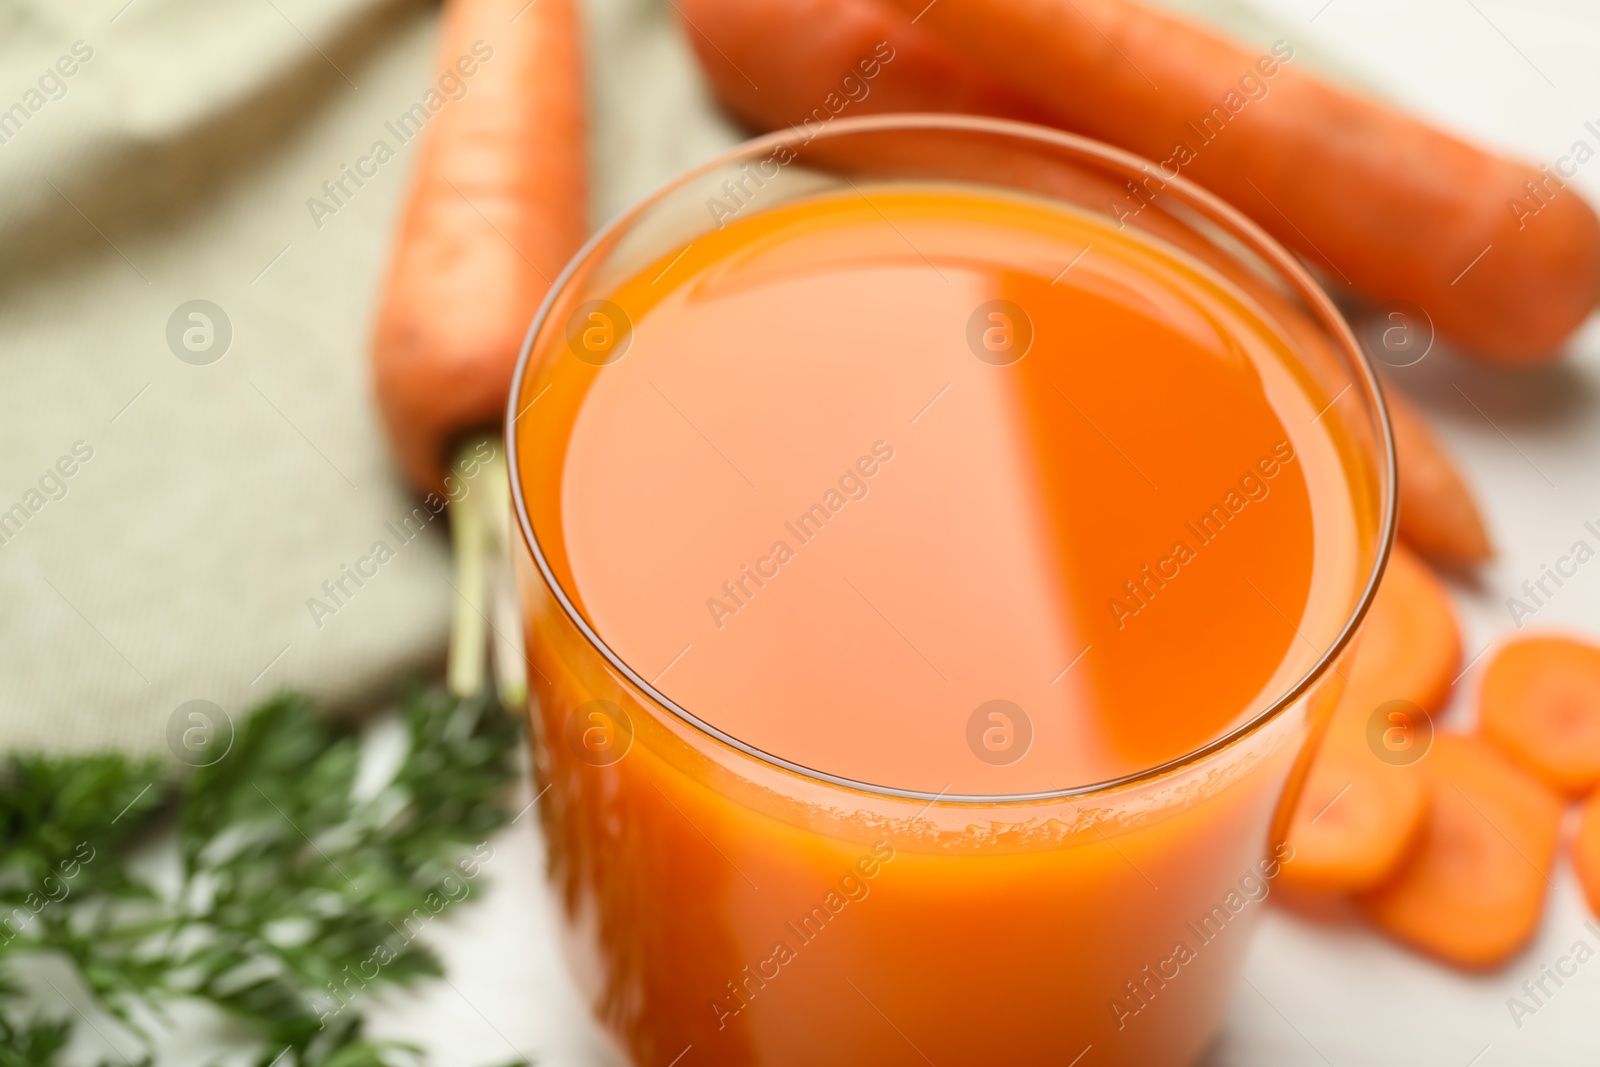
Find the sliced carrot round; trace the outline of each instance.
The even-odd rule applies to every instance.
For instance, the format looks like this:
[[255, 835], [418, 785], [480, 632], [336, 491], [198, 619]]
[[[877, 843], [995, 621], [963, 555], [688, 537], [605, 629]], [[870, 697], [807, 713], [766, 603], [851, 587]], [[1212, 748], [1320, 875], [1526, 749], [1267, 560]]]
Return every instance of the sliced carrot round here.
[[1573, 845], [1572, 859], [1575, 869], [1591, 910], [1600, 915], [1600, 793], [1596, 793], [1581, 808], [1578, 830]]
[[[1349, 682], [1335, 709], [1306, 779], [1286, 838], [1296, 857], [1282, 868], [1285, 884], [1309, 892], [1358, 892], [1372, 887], [1390, 875], [1407, 853], [1424, 822], [1429, 793], [1414, 763], [1426, 750], [1426, 741], [1416, 752], [1392, 751], [1372, 741], [1371, 721], [1400, 700], [1425, 716], [1443, 702], [1460, 657], [1460, 638], [1446, 590], [1415, 555], [1397, 544], [1353, 654], [1344, 670]], [[1380, 737], [1389, 737], [1387, 716]]]
[[1430, 793], [1429, 814], [1417, 847], [1389, 881], [1357, 899], [1372, 922], [1398, 940], [1447, 962], [1464, 968], [1483, 969], [1502, 963], [1530, 939], [1540, 920], [1563, 813], [1560, 799], [1540, 782], [1477, 737], [1441, 733], [1418, 767], [1424, 770]]
[[1442, 705], [1447, 696], [1461, 656], [1460, 636], [1450, 598], [1442, 583], [1415, 554], [1396, 543], [1370, 612], [1363, 626], [1353, 666], [1348, 672], [1350, 688], [1340, 707], [1369, 713], [1379, 705], [1394, 700], [1408, 700], [1430, 713]]
[[1600, 786], [1600, 646], [1568, 637], [1539, 635], [1512, 641], [1499, 650], [1485, 670], [1479, 697], [1479, 724], [1485, 737], [1560, 792], [1576, 796]]
[[1370, 888], [1385, 879], [1398, 866], [1417, 837], [1426, 815], [1427, 793], [1420, 774], [1382, 764], [1369, 752], [1336, 742], [1317, 756], [1304, 786], [1287, 839], [1294, 851], [1280, 871], [1284, 885], [1310, 893], [1351, 892]]

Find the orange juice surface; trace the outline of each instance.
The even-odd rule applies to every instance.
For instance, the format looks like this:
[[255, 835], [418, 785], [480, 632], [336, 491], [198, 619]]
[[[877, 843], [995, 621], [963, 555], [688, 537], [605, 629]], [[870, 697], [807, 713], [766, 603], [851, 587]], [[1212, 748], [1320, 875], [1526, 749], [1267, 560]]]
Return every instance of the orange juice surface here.
[[[1201, 974], [1135, 999], [1124, 985], [1184, 940], [1220, 976], [1243, 942], [1204, 953], [1182, 929], [1261, 856], [1268, 805], [1288, 767], [1269, 760], [1244, 784], [1073, 834], [1073, 811], [1026, 823], [1058, 835], [1033, 852], [1000, 832], [996, 814], [949, 816], [950, 838], [904, 832], [872, 797], [876, 792], [921, 794], [900, 819], [939, 819], [945, 800], [1032, 794], [1111, 781], [1189, 754], [1270, 706], [1318, 661], [1348, 617], [1367, 521], [1351, 503], [1351, 457], [1273, 314], [1211, 267], [1147, 236], [1050, 203], [951, 185], [900, 184], [824, 193], [735, 218], [612, 285], [606, 299], [566, 309], [521, 389], [531, 425], [518, 437], [528, 515], [556, 581], [614, 655], [687, 713], [760, 755], [868, 790], [783, 806], [740, 799], [698, 760], [671, 754], [684, 728], [635, 722], [634, 750], [615, 764], [573, 757], [566, 715], [596, 696], [627, 702], [569, 664], [579, 643], [535, 611], [530, 652], [543, 677], [542, 773], [560, 786], [545, 821], [572, 922], [571, 945], [597, 1005], [640, 1064], [691, 1063], [1063, 1063], [1097, 1042], [1100, 1062], [1180, 1062], [1202, 1043], [1225, 987]], [[794, 919], [839, 886], [841, 870], [874, 894], [837, 912], [815, 945]], [[983, 974], [989, 1003], [942, 1000], [955, 971]], [[825, 1056], [806, 1050], [808, 1024], [847, 1040]], [[757, 794], [805, 793], [804, 775], [784, 773]], [[1130, 1011], [1172, 1013], [1128, 1038]]]
[[[560, 542], [546, 546], [584, 614], [621, 658], [691, 713], [750, 745], [812, 769], [879, 786], [959, 794], [1039, 791], [1114, 778], [1189, 752], [1282, 692], [1316, 655], [1295, 629], [1319, 608], [1317, 578], [1352, 567], [1348, 509], [1315, 508], [1316, 485], [1345, 477], [1314, 405], [1283, 360], [1283, 342], [1211, 276], [1157, 248], [1050, 207], [945, 191], [906, 190], [813, 199], [730, 225], [619, 287], [614, 299], [635, 321], [625, 357], [600, 372], [571, 360], [573, 419], [559, 487]], [[1014, 706], [1010, 750], [1004, 723], [983, 718], [975, 759], [969, 721], [990, 700]]]

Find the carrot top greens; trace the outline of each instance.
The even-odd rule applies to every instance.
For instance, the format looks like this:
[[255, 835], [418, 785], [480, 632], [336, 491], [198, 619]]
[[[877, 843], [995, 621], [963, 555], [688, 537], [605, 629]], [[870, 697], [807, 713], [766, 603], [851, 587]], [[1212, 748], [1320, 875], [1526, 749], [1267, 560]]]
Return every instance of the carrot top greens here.
[[[248, 715], [224, 758], [175, 781], [158, 761], [113, 754], [61, 757], [16, 754], [0, 762], [0, 1067], [45, 1067], [60, 1064], [80, 1016], [47, 956], [71, 963], [80, 984], [123, 1031], [102, 1034], [122, 1055], [104, 1063], [153, 1064], [157, 1039], [171, 1023], [165, 1009], [180, 999], [210, 1002], [258, 1038], [258, 1067], [376, 1067], [421, 1061], [419, 1048], [366, 1037], [362, 1009], [370, 992], [443, 974], [440, 962], [417, 935], [430, 918], [483, 890], [487, 837], [510, 821], [503, 799], [515, 773], [520, 724], [490, 696], [461, 701], [420, 689], [406, 695], [401, 713], [410, 745], [391, 779], [376, 789], [356, 789], [361, 742], [353, 727], [316, 714], [303, 696], [277, 696]], [[176, 879], [150, 876], [151, 858], [176, 839]]]

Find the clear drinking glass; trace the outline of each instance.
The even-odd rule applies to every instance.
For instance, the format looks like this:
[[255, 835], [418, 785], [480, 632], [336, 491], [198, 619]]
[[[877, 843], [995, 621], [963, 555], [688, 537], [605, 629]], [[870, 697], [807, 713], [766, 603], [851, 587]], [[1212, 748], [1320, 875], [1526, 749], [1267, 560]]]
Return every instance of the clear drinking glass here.
[[[1337, 310], [1292, 256], [1229, 206], [1151, 163], [1085, 139], [1022, 124], [949, 116], [884, 116], [780, 133], [749, 142], [677, 179], [598, 232], [555, 283], [528, 335], [508, 413], [507, 437], [520, 531], [517, 566], [533, 686], [532, 732], [550, 884], [559, 899], [566, 954], [583, 996], [639, 1067], [717, 1064], [1180, 1064], [1194, 1061], [1218, 1030], [1264, 893], [1287, 853], [1281, 842], [1317, 728], [1341, 691], [1340, 673], [1386, 560], [1394, 522], [1393, 449], [1378, 384]], [[1348, 495], [1322, 505], [1350, 510], [1360, 565], [1341, 593], [1337, 625], [1312, 665], [1260, 713], [1187, 755], [1110, 781], [1058, 791], [976, 796], [877, 787], [809, 769], [719, 730], [669, 699], [595, 631], [550, 563], [562, 425], [545, 393], [564, 363], [581, 357], [599, 373], [627, 349], [629, 321], [606, 304], [619, 282], [720, 225], [709, 205], [742, 180], [758, 211], [836, 187], [867, 190], [888, 182], [943, 182], [1029, 195], [1115, 219], [1206, 264], [1260, 306], [1301, 358], [1297, 374], [1347, 445]], [[600, 329], [584, 358], [572, 323]], [[617, 522], [649, 521], [617, 501]]]

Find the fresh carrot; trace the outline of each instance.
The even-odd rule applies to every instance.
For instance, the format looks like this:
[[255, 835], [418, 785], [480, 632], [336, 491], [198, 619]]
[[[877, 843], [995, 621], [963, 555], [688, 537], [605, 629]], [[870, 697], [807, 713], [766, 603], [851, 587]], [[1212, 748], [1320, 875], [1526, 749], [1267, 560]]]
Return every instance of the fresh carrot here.
[[1460, 637], [1447, 593], [1421, 562], [1397, 544], [1346, 672], [1348, 680], [1307, 776], [1287, 836], [1296, 858], [1282, 870], [1286, 885], [1310, 893], [1353, 892], [1373, 887], [1392, 873], [1408, 853], [1425, 822], [1428, 796], [1422, 773], [1416, 768], [1433, 733], [1427, 716], [1443, 704], [1460, 656]]
[[1295, 858], [1281, 869], [1284, 885], [1306, 893], [1321, 894], [1353, 892], [1371, 888], [1389, 876], [1409, 852], [1425, 822], [1428, 797], [1421, 776], [1408, 768], [1385, 766], [1361, 746], [1345, 743], [1342, 738], [1326, 737], [1304, 784], [1287, 839]]
[[391, 444], [407, 477], [422, 490], [444, 492], [449, 453], [471, 430], [499, 425], [520, 345], [543, 294], [587, 235], [584, 86], [574, 0], [448, 0], [443, 15], [434, 110], [426, 120], [420, 152], [381, 302], [373, 350], [377, 398]]
[[755, 129], [768, 130], [805, 123], [822, 124], [836, 115], [914, 111], [973, 113], [1045, 121], [1043, 110], [969, 62], [958, 51], [875, 0], [674, 0], [690, 40], [720, 102], [732, 114]]
[[1479, 727], [1485, 738], [1559, 792], [1576, 797], [1600, 787], [1600, 647], [1589, 641], [1554, 635], [1536, 635], [1513, 640], [1499, 649], [1484, 671], [1478, 699]]
[[1574, 866], [1591, 910], [1600, 915], [1600, 793], [1596, 793], [1582, 806], [1577, 833], [1574, 840], [1572, 856]]
[[1429, 818], [1415, 851], [1388, 882], [1358, 898], [1363, 909], [1374, 924], [1399, 940], [1444, 961], [1472, 970], [1497, 966], [1529, 941], [1539, 922], [1559, 834], [1562, 808], [1559, 798], [1485, 742], [1473, 736], [1441, 734], [1418, 767], [1424, 769], [1430, 792]]
[[1578, 193], [1536, 167], [1485, 152], [1368, 97], [1341, 89], [1293, 65], [1293, 46], [1283, 42], [1258, 55], [1175, 16], [1124, 0], [947, 0], [924, 8], [925, 0], [889, 0], [972, 57], [980, 66], [1050, 108], [1058, 124], [1128, 148], [1162, 164], [1130, 193], [1129, 211], [1161, 192], [1161, 174], [1187, 173], [1237, 205], [1334, 280], [1383, 303], [1404, 298], [1424, 308], [1443, 332], [1495, 361], [1522, 362], [1550, 354], [1586, 317], [1600, 294], [1600, 222]]
[[1420, 413], [1395, 389], [1385, 391], [1399, 466], [1399, 532], [1409, 545], [1444, 564], [1467, 565], [1484, 562], [1494, 554], [1481, 514], [1464, 480]]
[[[685, 0], [690, 33], [723, 100], [746, 120], [770, 128], [813, 116], [898, 109], [970, 111], [1012, 117], [1042, 114], [1045, 122], [1115, 144], [1157, 161], [1144, 180], [1113, 201], [1128, 214], [1159, 198], [1166, 177], [1182, 172], [1222, 195], [1319, 268], [1332, 283], [1355, 289], [1382, 306], [1402, 299], [1422, 306], [1443, 333], [1496, 362], [1525, 362], [1548, 357], [1587, 315], [1600, 295], [1600, 222], [1578, 192], [1542, 169], [1479, 149], [1373, 99], [1339, 88], [1297, 67], [1288, 43], [1258, 55], [1175, 16], [1122, 0], [896, 0]], [[842, 80], [881, 38], [898, 52], [870, 95], [843, 106]], [[947, 44], [943, 53], [930, 47], [928, 30]], [[888, 5], [899, 9], [899, 25], [882, 14]]]

